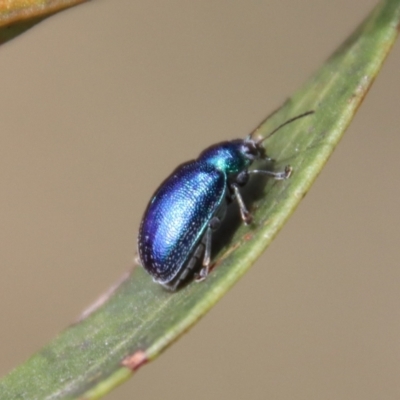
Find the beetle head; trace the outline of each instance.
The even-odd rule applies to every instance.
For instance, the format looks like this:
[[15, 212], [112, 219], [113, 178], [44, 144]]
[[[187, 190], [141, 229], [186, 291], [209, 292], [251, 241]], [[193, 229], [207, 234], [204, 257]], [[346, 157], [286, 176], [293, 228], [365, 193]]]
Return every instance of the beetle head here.
[[257, 141], [252, 138], [250, 134], [243, 142], [241, 149], [241, 150], [245, 157], [252, 161], [256, 160], [257, 159], [265, 158], [266, 155], [264, 146], [262, 145], [262, 141]]

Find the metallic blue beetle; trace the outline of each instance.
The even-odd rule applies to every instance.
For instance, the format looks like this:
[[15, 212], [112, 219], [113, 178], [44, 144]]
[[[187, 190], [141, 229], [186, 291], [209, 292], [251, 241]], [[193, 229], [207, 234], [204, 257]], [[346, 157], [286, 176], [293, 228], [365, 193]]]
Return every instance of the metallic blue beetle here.
[[205, 279], [209, 273], [211, 261], [211, 245], [213, 232], [218, 229], [225, 214], [227, 204], [235, 198], [239, 206], [242, 220], [248, 225], [251, 221], [251, 215], [245, 205], [239, 189], [247, 183], [250, 174], [259, 173], [268, 175], [277, 180], [287, 179], [291, 173], [291, 167], [287, 166], [284, 171], [277, 172], [266, 170], [247, 170], [256, 159], [268, 159], [261, 143], [285, 125], [297, 119], [313, 113], [309, 111], [285, 122], [269, 134], [265, 139], [255, 140], [252, 133], [247, 138], [218, 143], [204, 150], [197, 159], [178, 166], [168, 178], [159, 186], [147, 207], [140, 226], [138, 241], [139, 256], [143, 266], [156, 282], [171, 290], [176, 290], [202, 258], [202, 267], [198, 275], [198, 280]]

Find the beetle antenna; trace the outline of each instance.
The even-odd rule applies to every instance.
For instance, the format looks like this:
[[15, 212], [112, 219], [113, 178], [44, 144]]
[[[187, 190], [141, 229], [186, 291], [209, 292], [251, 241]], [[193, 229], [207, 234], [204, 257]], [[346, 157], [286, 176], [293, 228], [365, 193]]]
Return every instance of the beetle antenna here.
[[291, 118], [280, 125], [276, 128], [270, 133], [267, 136], [256, 142], [257, 144], [258, 145], [259, 145], [264, 141], [269, 138], [278, 131], [285, 126], [295, 121], [296, 120], [315, 113], [315, 111], [313, 110], [311, 110], [304, 113]]

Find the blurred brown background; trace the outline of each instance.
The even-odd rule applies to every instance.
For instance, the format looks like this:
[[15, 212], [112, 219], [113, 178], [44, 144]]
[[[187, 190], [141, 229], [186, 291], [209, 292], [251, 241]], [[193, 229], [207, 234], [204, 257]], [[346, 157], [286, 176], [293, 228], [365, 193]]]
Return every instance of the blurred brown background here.
[[[56, 335], [94, 299], [126, 270], [135, 251], [138, 225], [147, 202], [160, 181], [179, 163], [195, 157], [206, 145], [225, 139], [243, 137], [265, 116], [278, 106], [312, 74], [376, 4], [376, 0], [350, 1], [168, 1], [97, 1], [60, 13], [0, 48], [0, 127], [1, 131], [0, 166], [1, 188], [0, 375], [4, 375]], [[320, 177], [273, 245], [236, 287], [192, 330], [153, 363], [140, 370], [134, 378], [110, 394], [110, 399], [285, 399], [400, 399], [400, 280], [399, 257], [400, 83], [400, 46], [398, 42], [350, 128]]]

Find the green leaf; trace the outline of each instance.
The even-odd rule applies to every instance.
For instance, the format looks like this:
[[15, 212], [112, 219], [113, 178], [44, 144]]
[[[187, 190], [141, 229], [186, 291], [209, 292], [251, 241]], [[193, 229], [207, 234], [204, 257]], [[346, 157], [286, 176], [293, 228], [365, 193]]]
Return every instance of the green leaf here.
[[2, 44], [24, 32], [51, 15], [61, 11], [87, 1], [88, 0], [12, 0], [10, 1], [0, 0], [0, 44]]
[[335, 147], [377, 74], [398, 33], [400, 16], [400, 0], [388, 0], [382, 2], [348, 40], [336, 51], [316, 74], [275, 113], [259, 127], [258, 134], [263, 136], [287, 119], [309, 110], [316, 110], [315, 114], [295, 122], [267, 141], [268, 154], [277, 160], [276, 169], [282, 169], [287, 163], [293, 167], [293, 176], [285, 181], [269, 181], [253, 189], [251, 206], [255, 220], [250, 227], [235, 222], [224, 231], [224, 239], [214, 260], [216, 266], [205, 282], [192, 283], [176, 293], [169, 293], [154, 283], [141, 267], [133, 268], [133, 273], [100, 299], [101, 306], [65, 331], [25, 363], [6, 376], [0, 384], [0, 399], [97, 399], [128, 377], [142, 365], [156, 357], [206, 313], [248, 269], [269, 244], [306, 193]]

